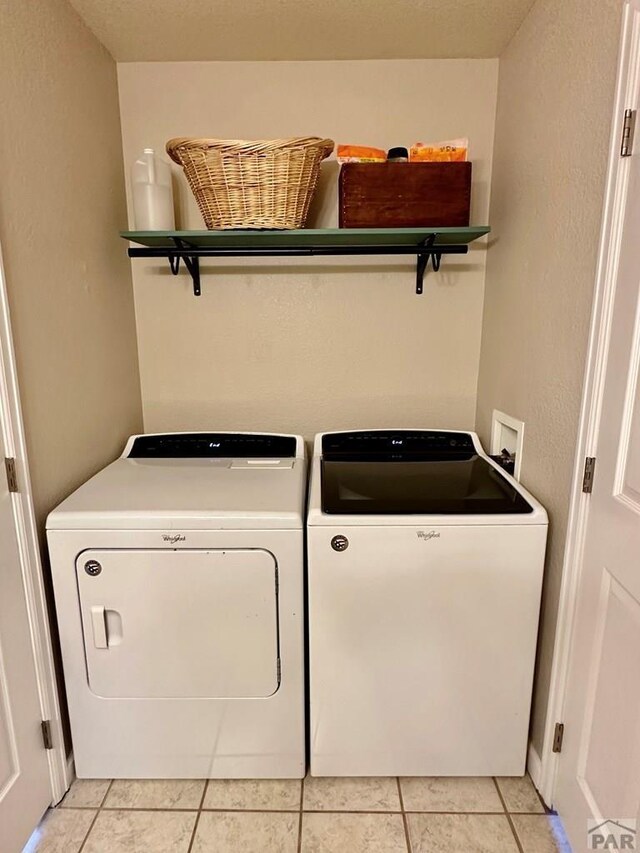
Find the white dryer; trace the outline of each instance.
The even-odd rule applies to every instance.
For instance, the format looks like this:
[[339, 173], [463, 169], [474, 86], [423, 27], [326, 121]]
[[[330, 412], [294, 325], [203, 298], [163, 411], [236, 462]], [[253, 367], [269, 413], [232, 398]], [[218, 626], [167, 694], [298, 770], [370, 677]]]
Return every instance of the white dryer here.
[[485, 454], [475, 433], [448, 431], [375, 430], [317, 435], [311, 477], [308, 519], [310, 725], [311, 775], [429, 775], [520, 775], [524, 773], [548, 516], [540, 504]]
[[49, 515], [47, 529], [77, 776], [84, 778], [219, 778], [302, 777], [305, 771], [303, 537], [306, 467], [302, 438], [283, 435], [219, 433], [186, 433], [132, 436], [121, 457], [82, 486]]

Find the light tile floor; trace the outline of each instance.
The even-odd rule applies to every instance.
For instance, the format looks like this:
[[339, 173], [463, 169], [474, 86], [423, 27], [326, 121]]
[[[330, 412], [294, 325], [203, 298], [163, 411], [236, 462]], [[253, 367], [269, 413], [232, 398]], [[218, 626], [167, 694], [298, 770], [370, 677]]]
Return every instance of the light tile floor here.
[[28, 853], [571, 853], [557, 817], [547, 814], [529, 778], [306, 778], [303, 782], [296, 780], [209, 780], [76, 780], [59, 807], [49, 812], [27, 846]]

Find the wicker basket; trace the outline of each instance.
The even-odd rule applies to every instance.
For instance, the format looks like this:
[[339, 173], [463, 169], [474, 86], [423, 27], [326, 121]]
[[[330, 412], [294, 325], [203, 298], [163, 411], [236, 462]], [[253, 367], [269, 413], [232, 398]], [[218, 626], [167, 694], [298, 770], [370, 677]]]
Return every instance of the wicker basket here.
[[296, 229], [305, 225], [311, 200], [317, 184], [321, 161], [330, 155], [334, 147], [333, 140], [312, 137], [302, 137], [269, 141], [253, 141], [182, 138], [171, 139], [166, 146], [167, 154], [183, 168], [208, 229]]

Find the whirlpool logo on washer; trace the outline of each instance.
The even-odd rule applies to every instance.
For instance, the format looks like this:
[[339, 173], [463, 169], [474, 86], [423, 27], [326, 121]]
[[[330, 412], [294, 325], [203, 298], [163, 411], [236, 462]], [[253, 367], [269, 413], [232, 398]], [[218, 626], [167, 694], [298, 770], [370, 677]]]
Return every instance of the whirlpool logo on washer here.
[[168, 542], [172, 544], [177, 544], [175, 543], [186, 541], [185, 535], [181, 534], [164, 534], [162, 537], [164, 542]]
[[417, 538], [427, 541], [434, 539], [437, 539], [441, 538], [441, 533], [433, 530], [428, 531], [420, 530], [417, 533]]

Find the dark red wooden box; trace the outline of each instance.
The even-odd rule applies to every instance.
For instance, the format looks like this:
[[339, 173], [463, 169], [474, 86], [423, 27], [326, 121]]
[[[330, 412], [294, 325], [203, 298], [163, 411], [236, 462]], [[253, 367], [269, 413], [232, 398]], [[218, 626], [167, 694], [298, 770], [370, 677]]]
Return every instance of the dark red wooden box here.
[[339, 226], [343, 228], [448, 227], [468, 226], [470, 221], [470, 207], [472, 163], [405, 163], [343, 164], [339, 180]]

